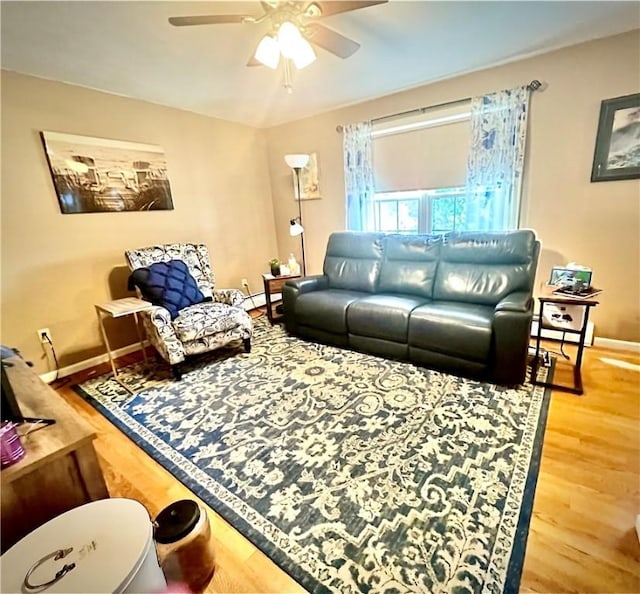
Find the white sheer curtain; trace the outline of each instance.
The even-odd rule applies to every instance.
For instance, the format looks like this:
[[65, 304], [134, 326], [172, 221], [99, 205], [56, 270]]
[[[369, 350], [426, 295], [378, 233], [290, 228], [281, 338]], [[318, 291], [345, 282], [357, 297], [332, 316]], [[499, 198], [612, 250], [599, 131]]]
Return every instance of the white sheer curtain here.
[[345, 125], [343, 138], [344, 150], [345, 184], [346, 206], [346, 226], [347, 230], [365, 231], [374, 229], [374, 225], [372, 201], [374, 189], [372, 151], [371, 122], [366, 122]]
[[520, 202], [526, 141], [528, 108], [530, 91], [524, 86], [473, 98], [471, 106], [471, 141], [467, 168], [465, 220], [462, 226], [465, 230], [484, 231], [511, 229], [517, 228]]

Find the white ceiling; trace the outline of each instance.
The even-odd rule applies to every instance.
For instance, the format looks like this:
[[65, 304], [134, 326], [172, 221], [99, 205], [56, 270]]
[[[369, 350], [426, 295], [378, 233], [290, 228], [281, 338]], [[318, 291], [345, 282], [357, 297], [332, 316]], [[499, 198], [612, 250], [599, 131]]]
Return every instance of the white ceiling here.
[[640, 27], [640, 4], [636, 2], [593, 1], [469, 2], [393, 1], [389, 3], [324, 18], [321, 23], [361, 43], [361, 48], [345, 61], [319, 48], [317, 62], [294, 74], [294, 91], [289, 96], [282, 86], [282, 73], [263, 67], [247, 68], [246, 64], [268, 24], [230, 24], [175, 28], [167, 23], [168, 16], [231, 13], [262, 14], [259, 2], [171, 2], [135, 1], [1, 2], [1, 62], [4, 69], [61, 81], [260, 127], [286, 122], [477, 69]]

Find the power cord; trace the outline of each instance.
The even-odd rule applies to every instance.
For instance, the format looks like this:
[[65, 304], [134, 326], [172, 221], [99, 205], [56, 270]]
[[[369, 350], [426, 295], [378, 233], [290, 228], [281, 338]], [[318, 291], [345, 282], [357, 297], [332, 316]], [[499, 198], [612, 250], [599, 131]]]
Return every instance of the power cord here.
[[560, 349], [559, 351], [548, 349], [546, 351], [555, 355], [561, 355], [564, 359], [569, 360], [572, 358], [565, 352], [564, 348], [566, 340], [566, 332], [563, 330], [559, 330], [562, 334], [560, 345]]
[[52, 382], [58, 381], [59, 375], [59, 365], [57, 357], [53, 343], [48, 334], [43, 332], [43, 337], [48, 343], [50, 347], [55, 364], [55, 376]]
[[255, 302], [253, 295], [251, 294], [249, 285], [248, 281], [243, 282], [243, 287], [245, 288], [247, 295], [244, 300], [250, 299], [254, 310], [258, 310], [258, 314], [253, 318], [256, 319], [265, 316], [265, 312], [259, 309]]

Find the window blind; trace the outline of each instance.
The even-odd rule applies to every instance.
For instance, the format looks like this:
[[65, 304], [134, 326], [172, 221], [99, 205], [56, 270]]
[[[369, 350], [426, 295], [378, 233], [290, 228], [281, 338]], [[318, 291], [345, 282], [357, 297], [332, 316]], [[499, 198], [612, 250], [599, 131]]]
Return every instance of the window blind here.
[[[469, 103], [459, 106], [426, 113], [419, 116], [391, 122], [373, 128], [373, 155], [375, 192], [386, 192], [461, 186], [465, 185], [468, 150], [470, 137], [470, 120], [465, 116], [469, 109]], [[445, 121], [451, 117], [458, 120], [451, 123]], [[417, 127], [407, 130], [406, 127], [412, 125]]]

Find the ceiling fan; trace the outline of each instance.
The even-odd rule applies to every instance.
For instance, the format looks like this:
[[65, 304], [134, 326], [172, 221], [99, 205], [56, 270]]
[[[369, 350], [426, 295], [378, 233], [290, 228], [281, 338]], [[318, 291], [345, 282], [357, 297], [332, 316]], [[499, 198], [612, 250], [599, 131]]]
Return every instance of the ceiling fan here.
[[270, 32], [263, 37], [246, 65], [255, 66], [265, 65], [276, 70], [281, 57], [283, 58], [285, 79], [285, 87], [291, 93], [291, 62], [299, 69], [304, 68], [317, 58], [312, 46], [317, 46], [343, 59], [350, 57], [359, 49], [360, 44], [317, 22], [321, 18], [385, 3], [389, 0], [355, 1], [260, 1], [264, 13], [258, 15], [238, 14], [201, 15], [172, 17], [168, 19], [170, 24], [177, 27], [186, 26], [224, 24], [255, 24], [269, 21], [271, 26]]

